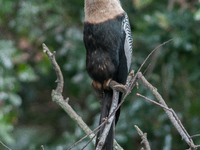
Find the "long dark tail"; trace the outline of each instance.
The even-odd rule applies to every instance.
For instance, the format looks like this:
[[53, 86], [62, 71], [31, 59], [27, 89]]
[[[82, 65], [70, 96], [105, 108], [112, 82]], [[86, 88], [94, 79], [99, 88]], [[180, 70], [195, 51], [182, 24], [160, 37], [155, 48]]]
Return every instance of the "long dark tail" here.
[[[112, 102], [112, 97], [113, 93], [112, 90], [105, 90], [104, 93], [105, 93], [104, 98], [102, 105], [102, 107], [100, 119], [99, 124], [101, 124], [101, 123], [105, 121], [103, 120], [107, 117], [108, 117], [110, 109]], [[113, 122], [111, 126], [111, 127], [106, 139], [102, 150], [113, 150], [113, 146], [114, 134], [114, 127]], [[104, 129], [105, 125], [103, 126], [102, 126], [97, 134], [96, 142], [95, 147], [96, 147], [99, 141], [99, 139]]]
[[[104, 93], [105, 93], [104, 98], [102, 105], [101, 115], [99, 123], [99, 125], [103, 122], [106, 117], [108, 117], [110, 109], [112, 102], [113, 91], [111, 90], [105, 90]], [[111, 127], [105, 142], [103, 148], [103, 150], [113, 150], [114, 131], [114, 124], [112, 123]], [[96, 142], [95, 147], [96, 147], [99, 141], [99, 139], [104, 129], [105, 125], [103, 126], [102, 126], [97, 134]], [[119, 118], [120, 112], [120, 108], [119, 108], [116, 113], [115, 118], [115, 125], [116, 125]], [[119, 99], [118, 103], [120, 103], [122, 95], [122, 93], [119, 93]]]

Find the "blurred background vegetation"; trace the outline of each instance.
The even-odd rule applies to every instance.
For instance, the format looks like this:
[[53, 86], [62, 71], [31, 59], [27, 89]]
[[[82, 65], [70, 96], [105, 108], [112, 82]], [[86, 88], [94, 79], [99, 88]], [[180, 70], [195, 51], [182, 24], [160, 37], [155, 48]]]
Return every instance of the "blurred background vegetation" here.
[[[64, 97], [70, 97], [70, 104], [90, 127], [93, 129], [98, 125], [100, 108], [96, 97], [90, 86], [91, 80], [86, 72], [85, 65], [85, 50], [83, 42], [84, 0], [0, 0], [0, 140], [14, 150], [39, 150], [42, 144], [46, 150], [62, 150], [71, 146], [72, 144], [85, 135], [82, 131], [57, 104], [51, 101], [51, 92], [55, 87], [56, 76], [47, 57], [42, 51], [42, 43], [44, 42], [52, 51], [56, 51], [56, 57], [65, 78]], [[173, 38], [173, 41], [163, 46], [152, 55], [143, 69], [143, 72], [150, 62], [151, 64], [145, 75], [148, 80], [156, 87], [166, 101], [168, 105], [176, 111], [191, 136], [200, 133], [200, 7], [199, 0], [168, 0], [163, 1], [157, 0], [121, 0], [123, 7], [128, 13], [132, 30], [133, 40], [133, 54], [132, 69], [137, 70], [148, 54], [158, 45], [168, 40]], [[165, 150], [180, 150], [189, 148], [171, 124], [163, 109], [134, 95], [138, 92], [151, 98], [155, 99], [150, 92], [139, 83], [139, 89], [134, 89], [123, 105], [121, 111], [121, 116], [116, 129], [116, 139], [125, 150], [140, 149], [140, 144], [141, 140], [135, 130], [134, 125], [138, 125], [143, 131], [148, 133], [148, 138], [152, 149], [156, 150], [160, 149]], [[72, 149], [79, 150], [86, 144], [89, 139], [88, 138]], [[200, 144], [200, 137], [194, 138], [195, 144]], [[91, 143], [85, 150], [94, 149]], [[5, 149], [1, 144], [0, 146], [1, 150]]]

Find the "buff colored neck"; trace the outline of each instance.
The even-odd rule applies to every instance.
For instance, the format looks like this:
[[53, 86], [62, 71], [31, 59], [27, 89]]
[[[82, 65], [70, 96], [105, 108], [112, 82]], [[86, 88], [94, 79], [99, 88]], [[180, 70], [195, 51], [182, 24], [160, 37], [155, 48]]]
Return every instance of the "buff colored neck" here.
[[124, 12], [124, 10], [122, 8], [119, 0], [85, 0], [85, 22], [88, 23], [96, 24], [104, 22], [110, 19], [112, 19], [119, 15], [123, 14]]

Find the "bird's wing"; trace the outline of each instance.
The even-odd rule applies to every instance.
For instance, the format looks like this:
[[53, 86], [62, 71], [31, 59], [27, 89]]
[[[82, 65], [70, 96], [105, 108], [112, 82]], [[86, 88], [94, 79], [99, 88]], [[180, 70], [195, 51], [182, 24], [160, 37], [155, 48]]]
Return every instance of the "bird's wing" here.
[[126, 36], [125, 38], [124, 49], [127, 61], [127, 65], [128, 71], [129, 71], [131, 63], [132, 55], [132, 46], [133, 42], [130, 26], [128, 16], [129, 15], [125, 14], [125, 17], [122, 23], [123, 30], [125, 31]]

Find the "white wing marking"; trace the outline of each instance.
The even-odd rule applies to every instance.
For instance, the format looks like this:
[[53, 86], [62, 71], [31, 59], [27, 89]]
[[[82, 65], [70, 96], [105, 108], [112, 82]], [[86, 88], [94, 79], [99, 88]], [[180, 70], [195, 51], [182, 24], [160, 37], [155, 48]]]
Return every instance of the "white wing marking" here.
[[133, 41], [131, 31], [128, 17], [126, 13], [125, 12], [125, 17], [122, 23], [123, 30], [124, 30], [126, 35], [125, 40], [124, 47], [125, 55], [127, 59], [127, 63], [128, 73], [130, 68], [132, 56], [132, 47]]

